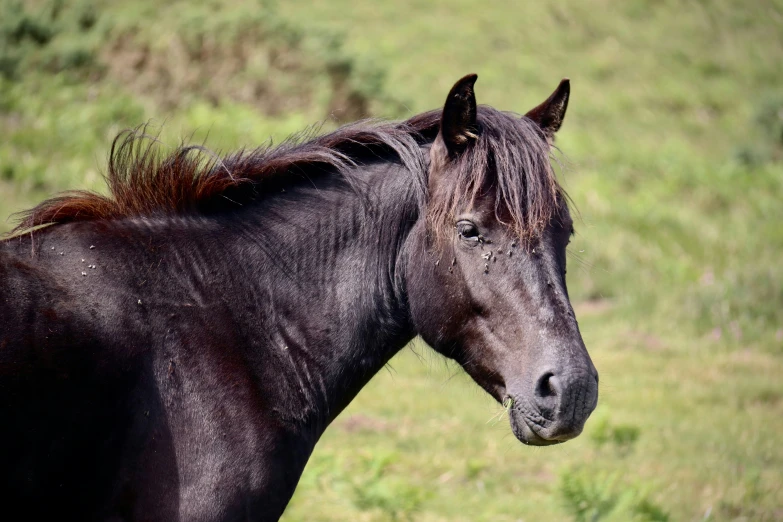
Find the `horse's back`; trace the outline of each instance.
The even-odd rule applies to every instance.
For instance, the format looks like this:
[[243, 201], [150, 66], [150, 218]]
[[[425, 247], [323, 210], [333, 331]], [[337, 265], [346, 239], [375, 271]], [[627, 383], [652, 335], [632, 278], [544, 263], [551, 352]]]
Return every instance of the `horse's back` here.
[[35, 255], [26, 241], [13, 248], [0, 243], [0, 414], [5, 428], [0, 431], [0, 505], [25, 513], [30, 520], [77, 517], [84, 520], [244, 520], [249, 512], [260, 520], [274, 520], [280, 515], [298, 478], [290, 459], [305, 461], [311, 448], [288, 444], [287, 425], [279, 421], [266, 399], [271, 383], [250, 372], [242, 327], [223, 300], [200, 299], [188, 290], [193, 282], [187, 273], [175, 278], [165, 267], [173, 255], [161, 255], [161, 260], [117, 242], [90, 249], [89, 241], [75, 237], [41, 238]]
[[144, 363], [142, 352], [121, 354], [103, 334], [116, 328], [102, 323], [84, 302], [85, 294], [66, 281], [39, 256], [27, 254], [28, 250], [11, 248], [7, 243], [0, 245], [0, 417], [4, 421], [0, 434], [0, 456], [3, 472], [0, 476], [0, 505], [31, 520], [80, 518], [86, 520], [103, 518], [109, 499], [123, 494], [117, 474], [127, 456], [128, 444], [138, 437], [140, 417], [133, 403], [153, 398], [149, 384], [144, 382]]

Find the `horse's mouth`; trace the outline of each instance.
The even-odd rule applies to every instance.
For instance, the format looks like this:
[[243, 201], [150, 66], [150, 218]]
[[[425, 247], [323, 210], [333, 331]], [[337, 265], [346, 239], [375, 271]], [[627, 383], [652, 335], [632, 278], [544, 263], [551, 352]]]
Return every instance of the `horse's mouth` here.
[[510, 423], [512, 431], [518, 440], [524, 444], [534, 446], [548, 446], [562, 443], [565, 441], [556, 439], [552, 440], [546, 439], [537, 434], [530, 426], [524, 418], [524, 416], [512, 410], [509, 416]]
[[511, 405], [508, 409], [509, 422], [513, 433], [518, 440], [524, 444], [532, 446], [549, 446], [565, 442], [565, 440], [551, 439], [547, 439], [541, 436], [533, 429], [523, 413], [518, 408], [513, 406], [515, 402], [507, 392], [505, 386], [500, 385], [495, 387], [482, 386], [503, 405], [509, 404]]

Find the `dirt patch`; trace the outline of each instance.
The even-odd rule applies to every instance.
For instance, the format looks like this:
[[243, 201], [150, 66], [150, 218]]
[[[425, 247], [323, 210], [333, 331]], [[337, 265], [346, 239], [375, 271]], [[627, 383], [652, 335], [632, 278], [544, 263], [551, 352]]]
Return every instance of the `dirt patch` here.
[[151, 98], [163, 108], [170, 109], [198, 97], [215, 104], [222, 100], [229, 100], [253, 106], [263, 113], [272, 116], [308, 108], [312, 102], [312, 90], [306, 81], [297, 81], [296, 76], [312, 74], [299, 52], [268, 45], [259, 34], [242, 33], [234, 41], [222, 41], [208, 35], [187, 42], [177, 34], [168, 37], [166, 45], [153, 47], [128, 31], [118, 37], [101, 52], [101, 62], [105, 65], [108, 76], [124, 85], [129, 91]]
[[267, 8], [244, 17], [226, 15], [213, 21], [194, 24], [174, 21], [168, 34], [153, 34], [142, 25], [131, 25], [115, 31], [101, 49], [99, 60], [106, 74], [134, 93], [150, 98], [163, 108], [175, 108], [195, 98], [206, 100], [216, 105], [224, 99], [254, 107], [263, 114], [274, 116], [298, 111], [319, 110], [323, 116], [345, 121], [368, 117], [370, 112], [370, 96], [383, 98], [382, 71], [373, 69], [369, 72], [359, 67], [354, 58], [343, 51], [340, 37], [308, 35]]
[[389, 422], [383, 419], [375, 418], [359, 414], [356, 414], [349, 417], [340, 423], [339, 426], [343, 431], [350, 433], [364, 432], [377, 433], [387, 432], [391, 430], [391, 426]]

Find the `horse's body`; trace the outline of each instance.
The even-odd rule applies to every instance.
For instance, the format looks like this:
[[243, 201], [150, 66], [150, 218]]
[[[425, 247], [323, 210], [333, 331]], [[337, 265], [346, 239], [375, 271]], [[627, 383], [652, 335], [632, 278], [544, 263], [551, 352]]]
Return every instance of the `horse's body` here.
[[[287, 189], [287, 196], [243, 213], [242, 223], [207, 218], [151, 219], [61, 225], [4, 243], [1, 283], [12, 299], [2, 301], [4, 350], [24, 350], [29, 364], [2, 365], [3, 393], [26, 398], [10, 416], [2, 409], [4, 424], [18, 428], [1, 434], [2, 449], [10, 449], [11, 473], [4, 474], [27, 493], [32, 506], [46, 508], [87, 505], [109, 509], [131, 519], [200, 519], [234, 519], [227, 513], [248, 514], [262, 520], [279, 517], [321, 432], [380, 367], [416, 333], [394, 292], [389, 272], [376, 281], [380, 263], [393, 267], [395, 260], [357, 256], [356, 251], [383, 253], [369, 246], [388, 231], [362, 229], [360, 200], [355, 192], [331, 178]], [[399, 204], [408, 189], [385, 167], [366, 177], [391, 202]], [[387, 209], [388, 227], [405, 226], [405, 205]], [[340, 224], [326, 232], [305, 226], [317, 216], [329, 216]], [[62, 493], [59, 505], [32, 503], [42, 490]], [[291, 201], [297, 202], [284, 221], [274, 217]], [[40, 414], [30, 415], [30, 397], [39, 404]], [[387, 184], [371, 178], [392, 174]], [[149, 502], [161, 513], [152, 517]]]
[[[209, 167], [205, 179], [227, 170], [228, 186], [212, 198], [193, 199], [206, 211], [170, 212], [115, 208], [108, 219], [99, 197], [75, 196], [34, 209], [23, 226], [49, 222], [60, 223], [0, 242], [0, 509], [32, 519], [189, 521], [278, 520], [284, 509], [321, 433], [379, 369], [416, 334], [463, 365], [497, 400], [514, 399], [513, 430], [524, 443], [545, 444], [575, 437], [595, 404], [595, 371], [585, 353], [558, 274], [563, 230], [571, 223], [553, 216], [534, 238], [539, 254], [504, 236], [502, 221], [488, 227], [480, 245], [497, 240], [501, 262], [479, 258], [477, 287], [459, 286], [473, 274], [433, 287], [438, 278], [456, 278], [470, 269], [457, 250], [444, 254], [429, 231], [427, 201], [443, 190], [434, 184], [441, 141], [448, 146], [448, 103], [440, 134], [439, 116], [427, 115], [387, 130], [336, 133], [332, 150], [302, 154], [302, 162], [288, 162], [292, 174], [255, 181], [264, 187], [239, 200], [247, 186], [235, 182], [234, 174], [249, 177], [247, 157], [238, 156]], [[507, 355], [495, 352], [481, 360], [470, 346], [483, 336], [499, 336], [505, 326], [493, 326], [489, 303], [502, 301], [525, 286], [523, 304], [504, 308], [499, 320], [519, 335], [543, 335], [546, 340], [569, 339], [532, 370], [533, 377], [504, 377], [494, 366]], [[133, 139], [125, 144], [131, 171], [152, 165]], [[539, 315], [548, 332], [536, 334], [520, 321], [524, 315]], [[531, 256], [544, 258], [542, 270], [512, 268]], [[500, 114], [493, 110], [478, 119], [485, 133]], [[468, 332], [465, 326], [479, 307], [480, 325]], [[511, 388], [530, 379], [530, 397]], [[573, 369], [559, 370], [560, 359], [577, 360]], [[469, 206], [483, 213], [481, 193]], [[532, 309], [532, 296], [543, 296], [545, 304]], [[265, 166], [274, 161], [268, 154], [255, 159]], [[500, 287], [486, 286], [493, 272]], [[168, 172], [158, 164], [154, 180]]]

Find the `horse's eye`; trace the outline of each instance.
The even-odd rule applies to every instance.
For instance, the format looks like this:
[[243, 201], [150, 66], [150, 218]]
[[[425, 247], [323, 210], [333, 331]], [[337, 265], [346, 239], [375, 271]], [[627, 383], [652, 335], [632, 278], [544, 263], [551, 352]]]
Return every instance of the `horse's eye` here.
[[460, 238], [471, 243], [477, 244], [479, 242], [480, 236], [478, 229], [475, 224], [469, 221], [464, 220], [458, 222], [456, 226], [457, 232]]

